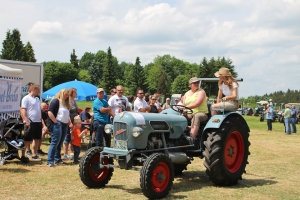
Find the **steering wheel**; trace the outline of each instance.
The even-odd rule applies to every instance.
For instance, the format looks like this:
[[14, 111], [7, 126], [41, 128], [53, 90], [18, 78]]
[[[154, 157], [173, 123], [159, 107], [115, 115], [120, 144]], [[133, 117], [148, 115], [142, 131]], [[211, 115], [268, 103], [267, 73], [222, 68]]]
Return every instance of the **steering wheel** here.
[[187, 107], [183, 105], [170, 105], [171, 109], [182, 114], [182, 113], [186, 112], [186, 114], [193, 114], [193, 110], [188, 107]]

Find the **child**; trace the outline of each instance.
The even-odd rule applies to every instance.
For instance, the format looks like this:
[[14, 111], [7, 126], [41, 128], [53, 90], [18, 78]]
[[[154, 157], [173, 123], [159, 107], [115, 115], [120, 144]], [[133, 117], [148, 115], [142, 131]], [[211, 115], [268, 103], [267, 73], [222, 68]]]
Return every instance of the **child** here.
[[22, 139], [18, 139], [16, 135], [17, 134], [13, 132], [16, 131], [12, 129], [11, 132], [5, 134], [5, 137], [8, 142], [13, 145], [17, 147], [22, 148], [24, 147], [24, 141]]
[[81, 138], [87, 134], [88, 130], [86, 129], [81, 132], [80, 130], [81, 126], [81, 120], [79, 116], [75, 116], [74, 119], [74, 128], [71, 135], [72, 140], [72, 144], [74, 152], [74, 159], [73, 164], [78, 164], [79, 162], [78, 158], [80, 153], [81, 142]]
[[13, 145], [17, 147], [18, 148], [22, 149], [22, 155], [21, 160], [25, 160], [26, 162], [25, 152], [24, 143], [23, 139], [18, 139], [18, 135], [19, 135], [18, 131], [17, 131], [13, 129], [10, 132], [6, 133], [8, 130], [9, 129], [4, 129], [5, 135], [5, 137], [7, 141], [8, 142]]

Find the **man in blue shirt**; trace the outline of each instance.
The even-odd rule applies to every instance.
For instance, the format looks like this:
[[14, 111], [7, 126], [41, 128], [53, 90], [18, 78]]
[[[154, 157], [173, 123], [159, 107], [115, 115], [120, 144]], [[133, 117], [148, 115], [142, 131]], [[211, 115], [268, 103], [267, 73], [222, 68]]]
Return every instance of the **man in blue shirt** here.
[[97, 97], [94, 101], [93, 104], [94, 120], [93, 125], [96, 132], [96, 146], [104, 147], [103, 146], [103, 137], [105, 137], [105, 142], [107, 147], [110, 147], [111, 139], [111, 134], [106, 134], [104, 131], [104, 126], [109, 123], [109, 115], [113, 116], [114, 118], [114, 114], [112, 112], [111, 108], [108, 104], [108, 103], [104, 98], [104, 89], [102, 88], [98, 88], [97, 91]]
[[292, 131], [294, 133], [296, 133], [297, 129], [296, 131], [296, 122], [297, 110], [295, 109], [295, 105], [292, 105], [291, 116]]

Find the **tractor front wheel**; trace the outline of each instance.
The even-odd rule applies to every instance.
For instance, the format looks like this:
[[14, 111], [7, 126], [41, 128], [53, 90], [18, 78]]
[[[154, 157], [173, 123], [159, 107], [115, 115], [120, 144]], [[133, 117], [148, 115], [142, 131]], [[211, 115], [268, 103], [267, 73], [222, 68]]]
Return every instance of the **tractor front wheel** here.
[[142, 189], [143, 194], [148, 198], [151, 199], [158, 199], [163, 198], [168, 195], [171, 188], [173, 184], [174, 176], [174, 172], [173, 165], [168, 155], [167, 154], [159, 153], [154, 153], [148, 157], [143, 166], [140, 175], [140, 185]]
[[219, 129], [212, 129], [208, 134], [207, 140], [204, 142], [205, 148], [203, 154], [205, 158], [204, 165], [206, 168], [206, 172], [212, 182], [213, 182], [217, 185], [226, 186], [233, 185], [237, 184], [238, 180], [242, 178], [242, 175], [245, 171], [246, 164], [248, 164], [248, 159], [250, 142], [248, 140], [249, 134], [247, 124], [241, 118], [237, 117], [230, 117], [225, 119]]
[[[100, 168], [100, 155], [103, 149], [100, 147], [93, 147], [87, 151], [81, 159], [79, 165], [79, 175], [81, 179], [82, 182], [87, 186], [91, 188], [100, 188], [105, 186], [110, 180], [113, 174], [114, 168]], [[101, 164], [105, 165], [109, 164], [113, 164], [113, 160], [114, 159], [105, 157], [104, 159], [103, 157], [103, 161]]]

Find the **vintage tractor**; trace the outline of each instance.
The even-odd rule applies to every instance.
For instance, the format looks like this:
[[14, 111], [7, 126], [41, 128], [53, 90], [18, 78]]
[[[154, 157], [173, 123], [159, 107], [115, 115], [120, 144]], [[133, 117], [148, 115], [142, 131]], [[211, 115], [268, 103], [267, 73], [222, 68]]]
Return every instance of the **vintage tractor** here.
[[[224, 112], [220, 109], [220, 113], [212, 117], [207, 121], [201, 122], [198, 134], [196, 139], [193, 143], [189, 139], [189, 122], [183, 114], [185, 112], [193, 112], [188, 107], [172, 105], [172, 109], [167, 109], [160, 113], [145, 113], [123, 112], [115, 116], [113, 124], [107, 124], [104, 131], [108, 134], [113, 134], [114, 148], [100, 147], [89, 148], [82, 158], [79, 165], [79, 174], [82, 181], [85, 185], [91, 188], [100, 188], [105, 186], [110, 180], [116, 167], [121, 169], [128, 170], [132, 169], [140, 171], [140, 186], [144, 195], [148, 198], [153, 199], [163, 198], [168, 195], [172, 187], [175, 175], [180, 175], [195, 158], [204, 158], [204, 165], [206, 168], [206, 173], [211, 181], [217, 185], [222, 186], [228, 186], [237, 184], [238, 180], [242, 180], [242, 175], [248, 162], [249, 149], [250, 143], [248, 139], [250, 130], [246, 122], [242, 116], [236, 112]], [[216, 81], [219, 79], [211, 78], [204, 81]], [[205, 79], [198, 79], [202, 82]]]

